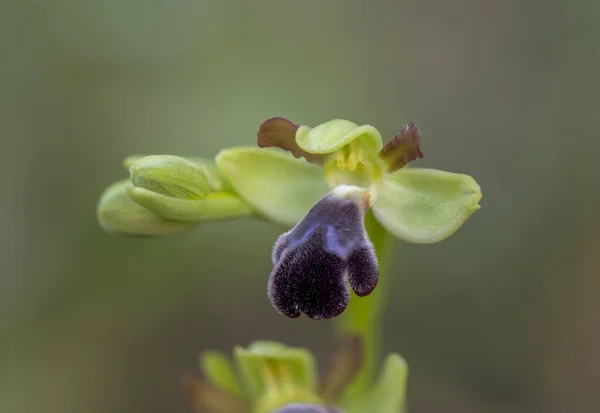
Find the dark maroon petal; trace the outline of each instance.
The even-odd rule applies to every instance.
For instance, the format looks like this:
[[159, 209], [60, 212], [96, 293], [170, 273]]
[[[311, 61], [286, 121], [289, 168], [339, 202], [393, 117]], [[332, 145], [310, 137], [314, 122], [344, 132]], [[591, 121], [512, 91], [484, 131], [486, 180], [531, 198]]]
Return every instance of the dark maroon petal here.
[[297, 158], [303, 157], [309, 162], [321, 165], [323, 163], [324, 155], [315, 154], [311, 154], [301, 149], [296, 142], [295, 135], [299, 126], [284, 118], [276, 117], [267, 120], [261, 125], [257, 134], [257, 143], [260, 148], [269, 147], [278, 147], [292, 153]]
[[405, 166], [412, 161], [423, 156], [420, 147], [421, 139], [417, 125], [413, 123], [409, 123], [403, 128], [401, 132], [394, 137], [379, 153], [378, 156], [388, 164], [388, 172], [393, 172]]
[[368, 295], [374, 290], [378, 282], [378, 265], [377, 258], [372, 245], [369, 243], [354, 249], [348, 259], [348, 277], [353, 291], [360, 297]]
[[302, 311], [309, 317], [315, 319], [326, 319], [334, 317], [342, 313], [348, 304], [350, 296], [349, 289], [346, 282], [346, 264], [344, 259], [330, 252], [325, 249], [326, 238], [324, 226], [312, 231], [306, 240], [282, 256], [271, 275], [269, 283], [269, 296], [273, 305], [277, 311], [291, 318], [298, 317]]

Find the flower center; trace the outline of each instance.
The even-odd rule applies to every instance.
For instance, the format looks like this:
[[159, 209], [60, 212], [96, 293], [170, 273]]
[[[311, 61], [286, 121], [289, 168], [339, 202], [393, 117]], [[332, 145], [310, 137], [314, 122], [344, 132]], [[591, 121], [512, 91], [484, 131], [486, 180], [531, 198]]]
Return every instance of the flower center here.
[[382, 169], [376, 158], [371, 155], [353, 141], [327, 157], [323, 165], [323, 169], [326, 180], [332, 189], [341, 185], [351, 185], [366, 188], [370, 187], [375, 182], [382, 180]]

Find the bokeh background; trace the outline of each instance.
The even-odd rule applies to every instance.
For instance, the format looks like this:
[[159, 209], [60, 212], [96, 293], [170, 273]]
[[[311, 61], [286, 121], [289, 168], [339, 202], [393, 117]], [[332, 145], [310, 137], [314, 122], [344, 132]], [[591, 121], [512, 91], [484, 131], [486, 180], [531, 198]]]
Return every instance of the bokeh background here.
[[182, 373], [196, 370], [197, 353], [207, 348], [226, 350], [265, 337], [311, 348], [324, 361], [335, 343], [330, 323], [283, 319], [270, 308], [265, 292], [272, 244], [280, 229], [252, 220], [204, 225], [188, 236], [165, 239], [125, 239], [105, 234], [96, 223], [95, 204], [105, 185], [127, 176], [120, 163], [127, 154], [142, 153], [213, 156], [222, 147], [253, 143], [259, 123], [271, 116], [285, 116], [299, 123], [313, 125], [338, 117], [374, 125], [390, 138], [409, 120], [419, 124], [424, 138], [422, 166], [471, 174], [483, 188], [482, 208], [452, 237], [429, 247], [397, 242], [385, 324], [385, 352], [400, 351], [412, 369], [407, 392], [412, 413], [600, 412], [600, 299], [598, 129], [600, 54], [600, 3], [589, 1], [341, 1], [162, 1], [156, 0], [52, 1], [2, 1], [0, 5], [0, 163], [0, 406], [1, 413], [108, 412], [153, 413], [190, 412], [179, 386]]

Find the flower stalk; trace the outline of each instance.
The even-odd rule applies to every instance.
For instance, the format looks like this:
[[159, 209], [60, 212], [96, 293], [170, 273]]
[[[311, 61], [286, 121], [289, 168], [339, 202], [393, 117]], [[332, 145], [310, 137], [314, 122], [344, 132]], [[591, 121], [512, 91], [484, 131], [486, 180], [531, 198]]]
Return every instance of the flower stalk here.
[[346, 392], [346, 397], [351, 397], [362, 392], [369, 387], [377, 372], [380, 359], [382, 336], [382, 312], [389, 275], [389, 270], [393, 238], [374, 217], [372, 212], [367, 212], [365, 219], [365, 227], [368, 235], [374, 247], [379, 262], [379, 277], [378, 286], [369, 296], [359, 297], [353, 294], [346, 310], [342, 315], [336, 319], [338, 333], [343, 337], [355, 335], [360, 336], [363, 342], [364, 350], [364, 362]]

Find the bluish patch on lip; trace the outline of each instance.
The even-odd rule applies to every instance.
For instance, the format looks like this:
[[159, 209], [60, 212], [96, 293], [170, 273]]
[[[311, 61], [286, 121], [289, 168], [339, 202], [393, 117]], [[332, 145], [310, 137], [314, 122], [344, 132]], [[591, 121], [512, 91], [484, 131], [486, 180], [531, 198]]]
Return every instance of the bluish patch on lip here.
[[335, 227], [331, 225], [327, 225], [326, 236], [326, 244], [325, 248], [330, 252], [336, 254], [345, 259], [349, 256], [350, 251], [353, 249], [356, 244], [356, 240], [348, 241], [344, 244], [340, 241], [340, 237]]
[[300, 244], [301, 244], [307, 241], [307, 240], [311, 235], [314, 231], [316, 229], [321, 225], [317, 223], [313, 225], [306, 230], [297, 238], [290, 236], [290, 241], [287, 248], [289, 250], [293, 249]]

